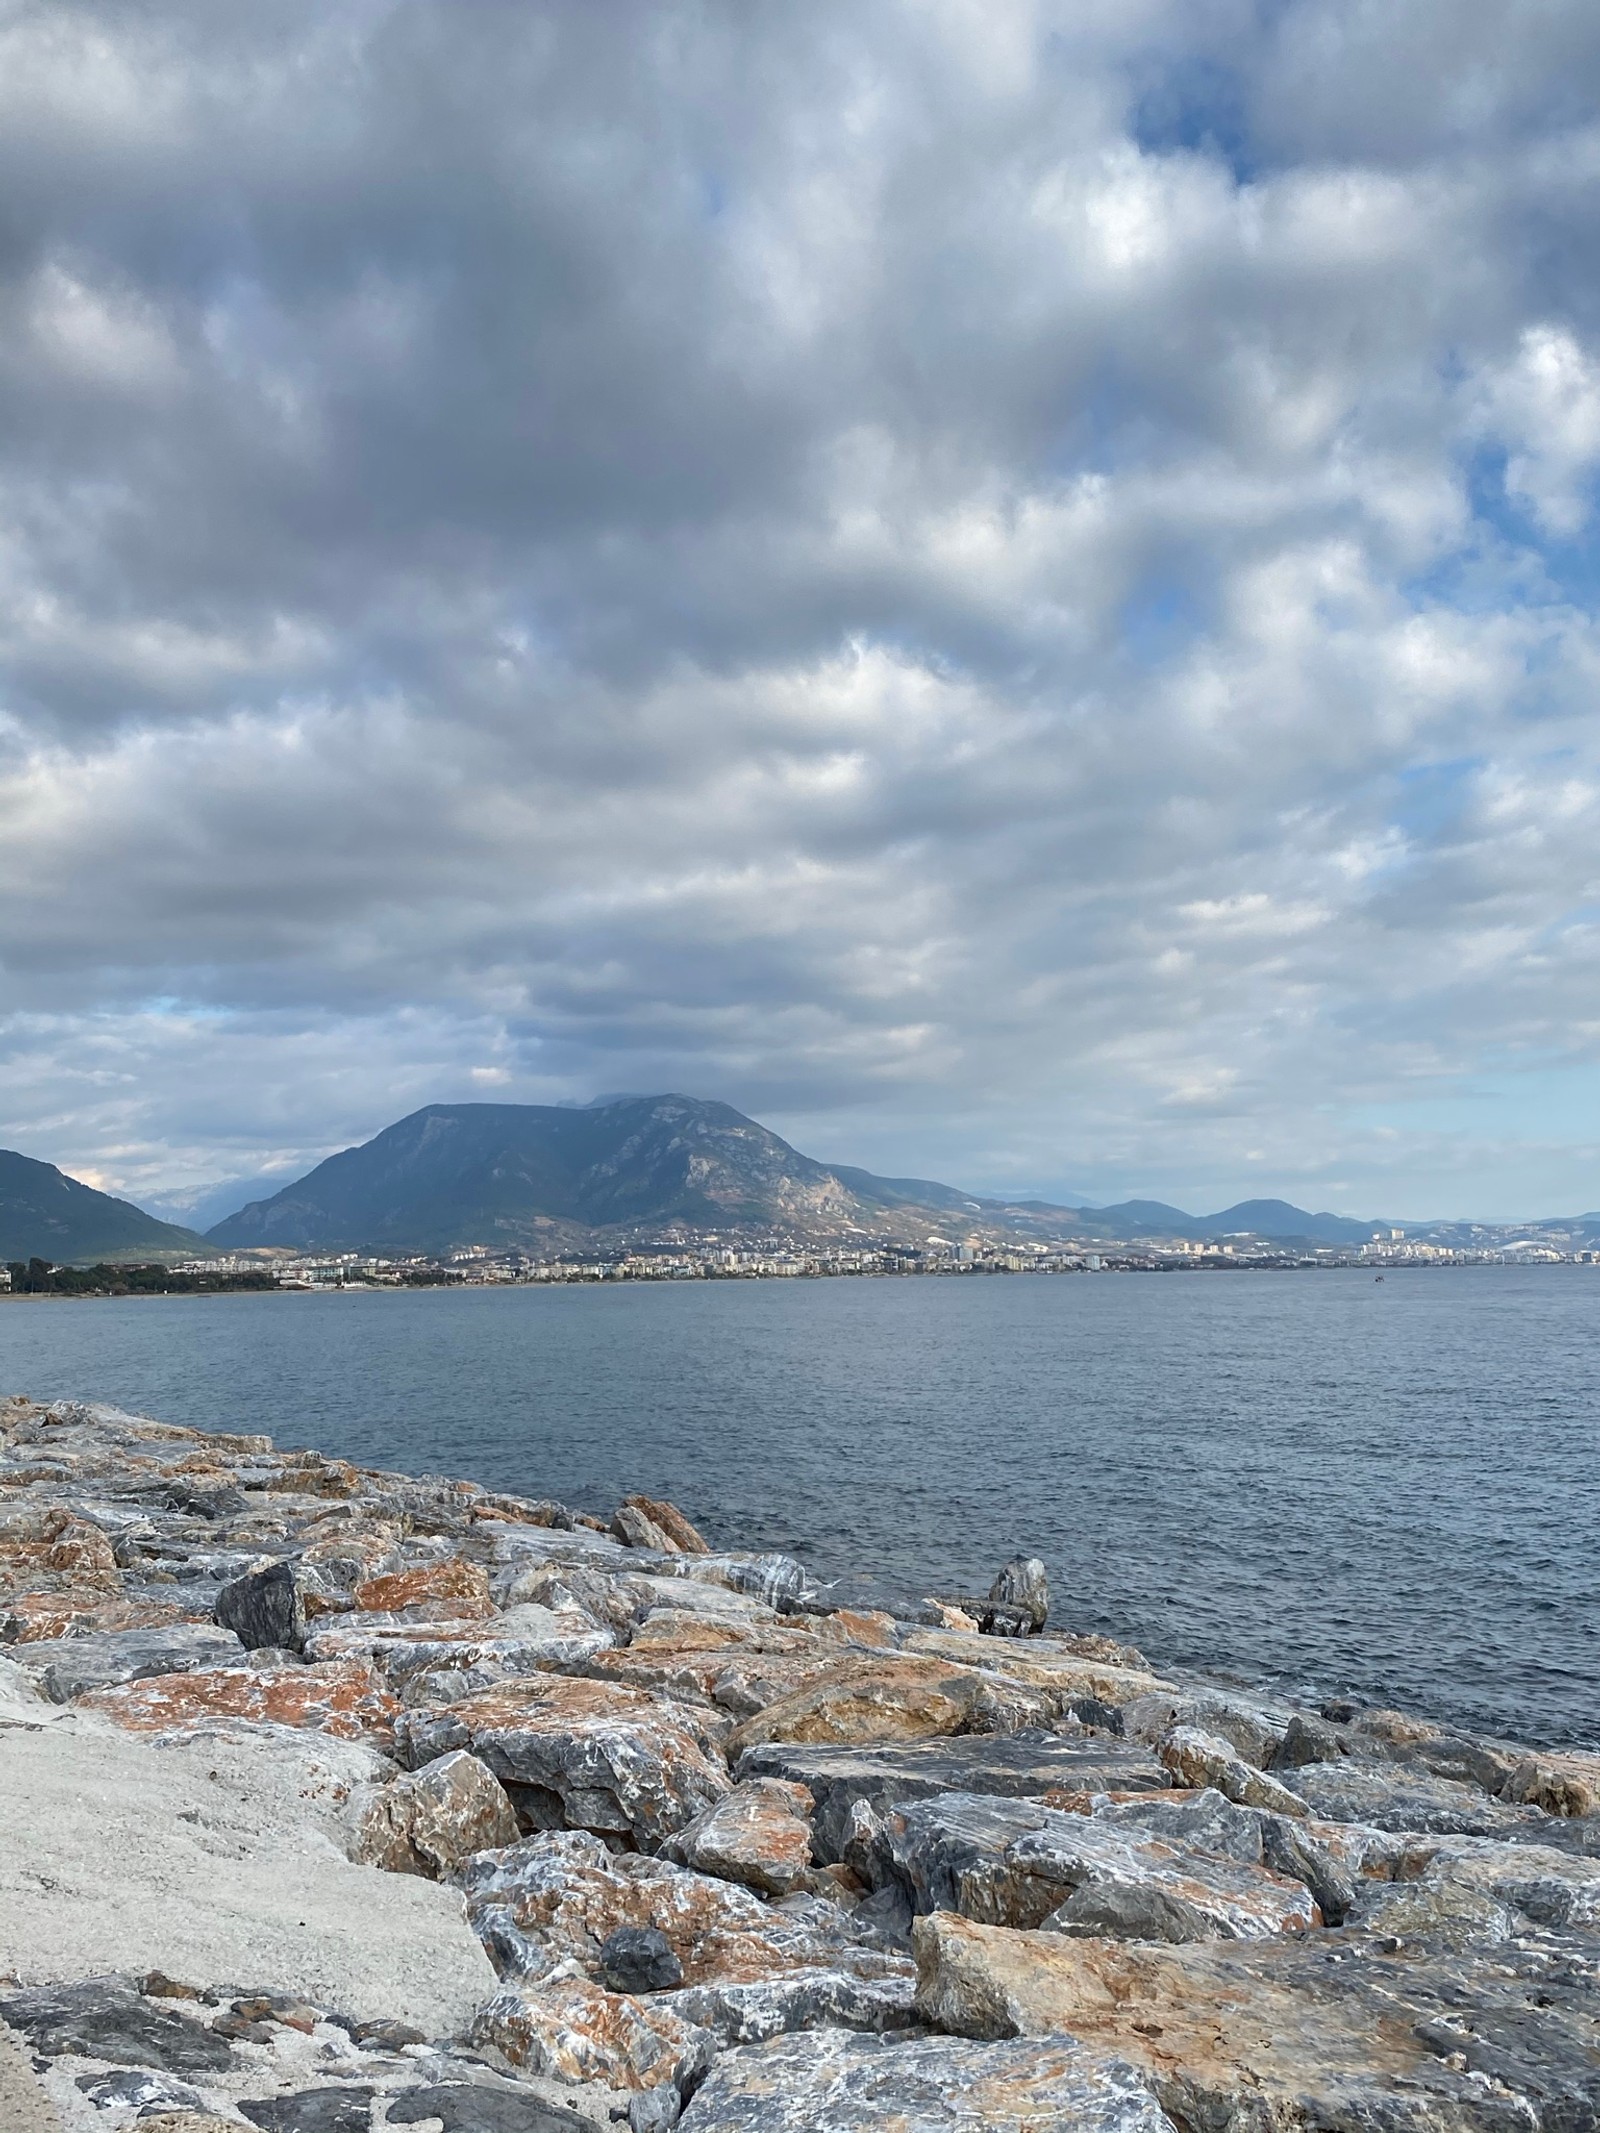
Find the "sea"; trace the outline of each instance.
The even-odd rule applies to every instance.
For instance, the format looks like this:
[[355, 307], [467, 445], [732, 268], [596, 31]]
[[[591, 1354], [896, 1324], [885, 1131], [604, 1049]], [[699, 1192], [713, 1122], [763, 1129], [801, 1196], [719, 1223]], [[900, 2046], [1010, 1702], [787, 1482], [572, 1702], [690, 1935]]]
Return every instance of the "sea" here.
[[202, 1428], [249, 1431], [391, 1469], [445, 1473], [607, 1514], [627, 1490], [670, 1497], [719, 1545], [791, 1551], [843, 1597], [889, 1603], [984, 1590], [1001, 1562], [1019, 1550], [1045, 1559], [1055, 1624], [1132, 1640], [1153, 1662], [1314, 1700], [1345, 1694], [1532, 1742], [1600, 1745], [1600, 1268], [1540, 1266], [1224, 1273], [852, 1278], [11, 1302], [0, 1304], [0, 1390], [97, 1400]]

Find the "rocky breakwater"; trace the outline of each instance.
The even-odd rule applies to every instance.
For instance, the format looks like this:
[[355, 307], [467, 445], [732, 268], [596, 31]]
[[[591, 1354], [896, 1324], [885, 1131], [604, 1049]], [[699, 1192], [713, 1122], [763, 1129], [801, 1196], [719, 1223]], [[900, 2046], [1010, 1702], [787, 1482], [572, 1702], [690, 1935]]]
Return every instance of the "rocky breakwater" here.
[[713, 1551], [673, 1505], [631, 1497], [608, 1524], [564, 1507], [80, 1406], [0, 1406], [0, 2011], [43, 2085], [16, 2123], [187, 2133], [253, 2126], [275, 2133], [579, 2133], [594, 2124], [687, 2131], [1249, 2133], [1300, 2126], [1360, 2133], [1586, 2133], [1600, 2124], [1600, 1755], [1529, 1751], [1376, 1709], [1298, 1710], [1202, 1681], [1161, 1678], [1128, 1648], [1051, 1630], [1040, 1566], [1008, 1564], [986, 1599], [931, 1600], [918, 1620], [831, 1606], [788, 1557]]

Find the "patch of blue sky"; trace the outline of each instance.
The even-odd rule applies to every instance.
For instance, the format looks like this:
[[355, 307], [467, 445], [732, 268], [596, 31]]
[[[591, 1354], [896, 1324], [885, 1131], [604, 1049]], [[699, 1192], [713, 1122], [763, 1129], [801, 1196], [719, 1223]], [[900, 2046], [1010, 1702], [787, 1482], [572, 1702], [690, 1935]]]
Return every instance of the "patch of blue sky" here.
[[1600, 1061], [1555, 1059], [1542, 1051], [1518, 1066], [1501, 1065], [1466, 1073], [1443, 1084], [1436, 1080], [1398, 1083], [1386, 1097], [1343, 1109], [1342, 1116], [1348, 1128], [1483, 1137], [1491, 1125], [1494, 1139], [1546, 1142], [1572, 1141], [1583, 1147], [1600, 1139]]
[[234, 1020], [236, 1011], [230, 1007], [203, 1003], [173, 995], [156, 995], [145, 998], [139, 1005], [137, 1012], [167, 1022], [203, 1023], [215, 1025]]
[[1137, 667], [1156, 668], [1181, 655], [1208, 626], [1204, 606], [1194, 586], [1174, 572], [1159, 570], [1150, 573], [1122, 605], [1118, 618], [1118, 638], [1124, 650]]
[[1249, 123], [1245, 82], [1235, 69], [1213, 58], [1190, 55], [1148, 70], [1129, 113], [1129, 134], [1142, 151], [1153, 154], [1189, 153], [1224, 162], [1237, 185], [1249, 184], [1264, 168], [1264, 160]]
[[1067, 480], [1086, 474], [1110, 475], [1147, 462], [1159, 449], [1171, 447], [1171, 432], [1159, 409], [1148, 404], [1116, 367], [1107, 363], [1074, 385], [1071, 410], [1062, 421], [1049, 448], [1040, 457], [1039, 472]]
[[1441, 761], [1418, 763], [1401, 771], [1396, 781], [1398, 792], [1388, 811], [1389, 822], [1403, 833], [1409, 844], [1435, 844], [1444, 840], [1448, 832], [1459, 822], [1468, 798], [1470, 785], [1487, 766], [1487, 757], [1474, 754]]
[[1570, 606], [1591, 614], [1600, 608], [1600, 544], [1595, 535], [1592, 510], [1579, 533], [1569, 538], [1553, 533], [1507, 488], [1507, 453], [1498, 445], [1484, 444], [1463, 457], [1461, 471], [1475, 535], [1429, 570], [1408, 581], [1405, 590], [1415, 606], [1443, 603], [1466, 613], [1498, 612], [1510, 606]]

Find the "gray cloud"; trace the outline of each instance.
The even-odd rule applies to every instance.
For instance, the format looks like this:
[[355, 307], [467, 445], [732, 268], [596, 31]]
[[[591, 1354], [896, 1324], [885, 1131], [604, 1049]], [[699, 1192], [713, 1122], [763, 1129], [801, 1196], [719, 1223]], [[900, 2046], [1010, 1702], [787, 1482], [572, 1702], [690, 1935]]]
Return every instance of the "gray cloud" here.
[[1271, 1187], [1401, 1213], [1600, 1201], [1600, 1164], [1574, 1099], [1596, 1072], [1594, 479], [1600, 460], [1598, 25], [1575, 0], [1478, 8], [1291, 0], [1286, 5], [665, 7], [622, 27], [602, 10], [415, 0], [273, 0], [264, 6], [14, 4], [0, 12], [0, 1092], [7, 1139], [135, 1192], [309, 1159], [428, 1099], [670, 1085], [731, 1097], [822, 1153], [1015, 1186], [1207, 1196]]

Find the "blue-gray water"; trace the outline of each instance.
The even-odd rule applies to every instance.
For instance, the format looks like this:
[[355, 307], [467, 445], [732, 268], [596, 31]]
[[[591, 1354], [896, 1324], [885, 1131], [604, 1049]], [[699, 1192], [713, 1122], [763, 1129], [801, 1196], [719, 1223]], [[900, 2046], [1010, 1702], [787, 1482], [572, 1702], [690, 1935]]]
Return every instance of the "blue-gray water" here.
[[1061, 1621], [1132, 1638], [1158, 1663], [1207, 1667], [1320, 1694], [1347, 1690], [1529, 1739], [1599, 1739], [1600, 1269], [1487, 1269], [1362, 1273], [855, 1280], [30, 1303], [0, 1305], [0, 1388], [102, 1399], [185, 1423], [250, 1430], [398, 1469], [443, 1471], [607, 1511], [627, 1488], [671, 1496], [719, 1542], [792, 1549], [823, 1575], [869, 1571], [894, 1592], [974, 1588], [1017, 1547], [1047, 1559]]

